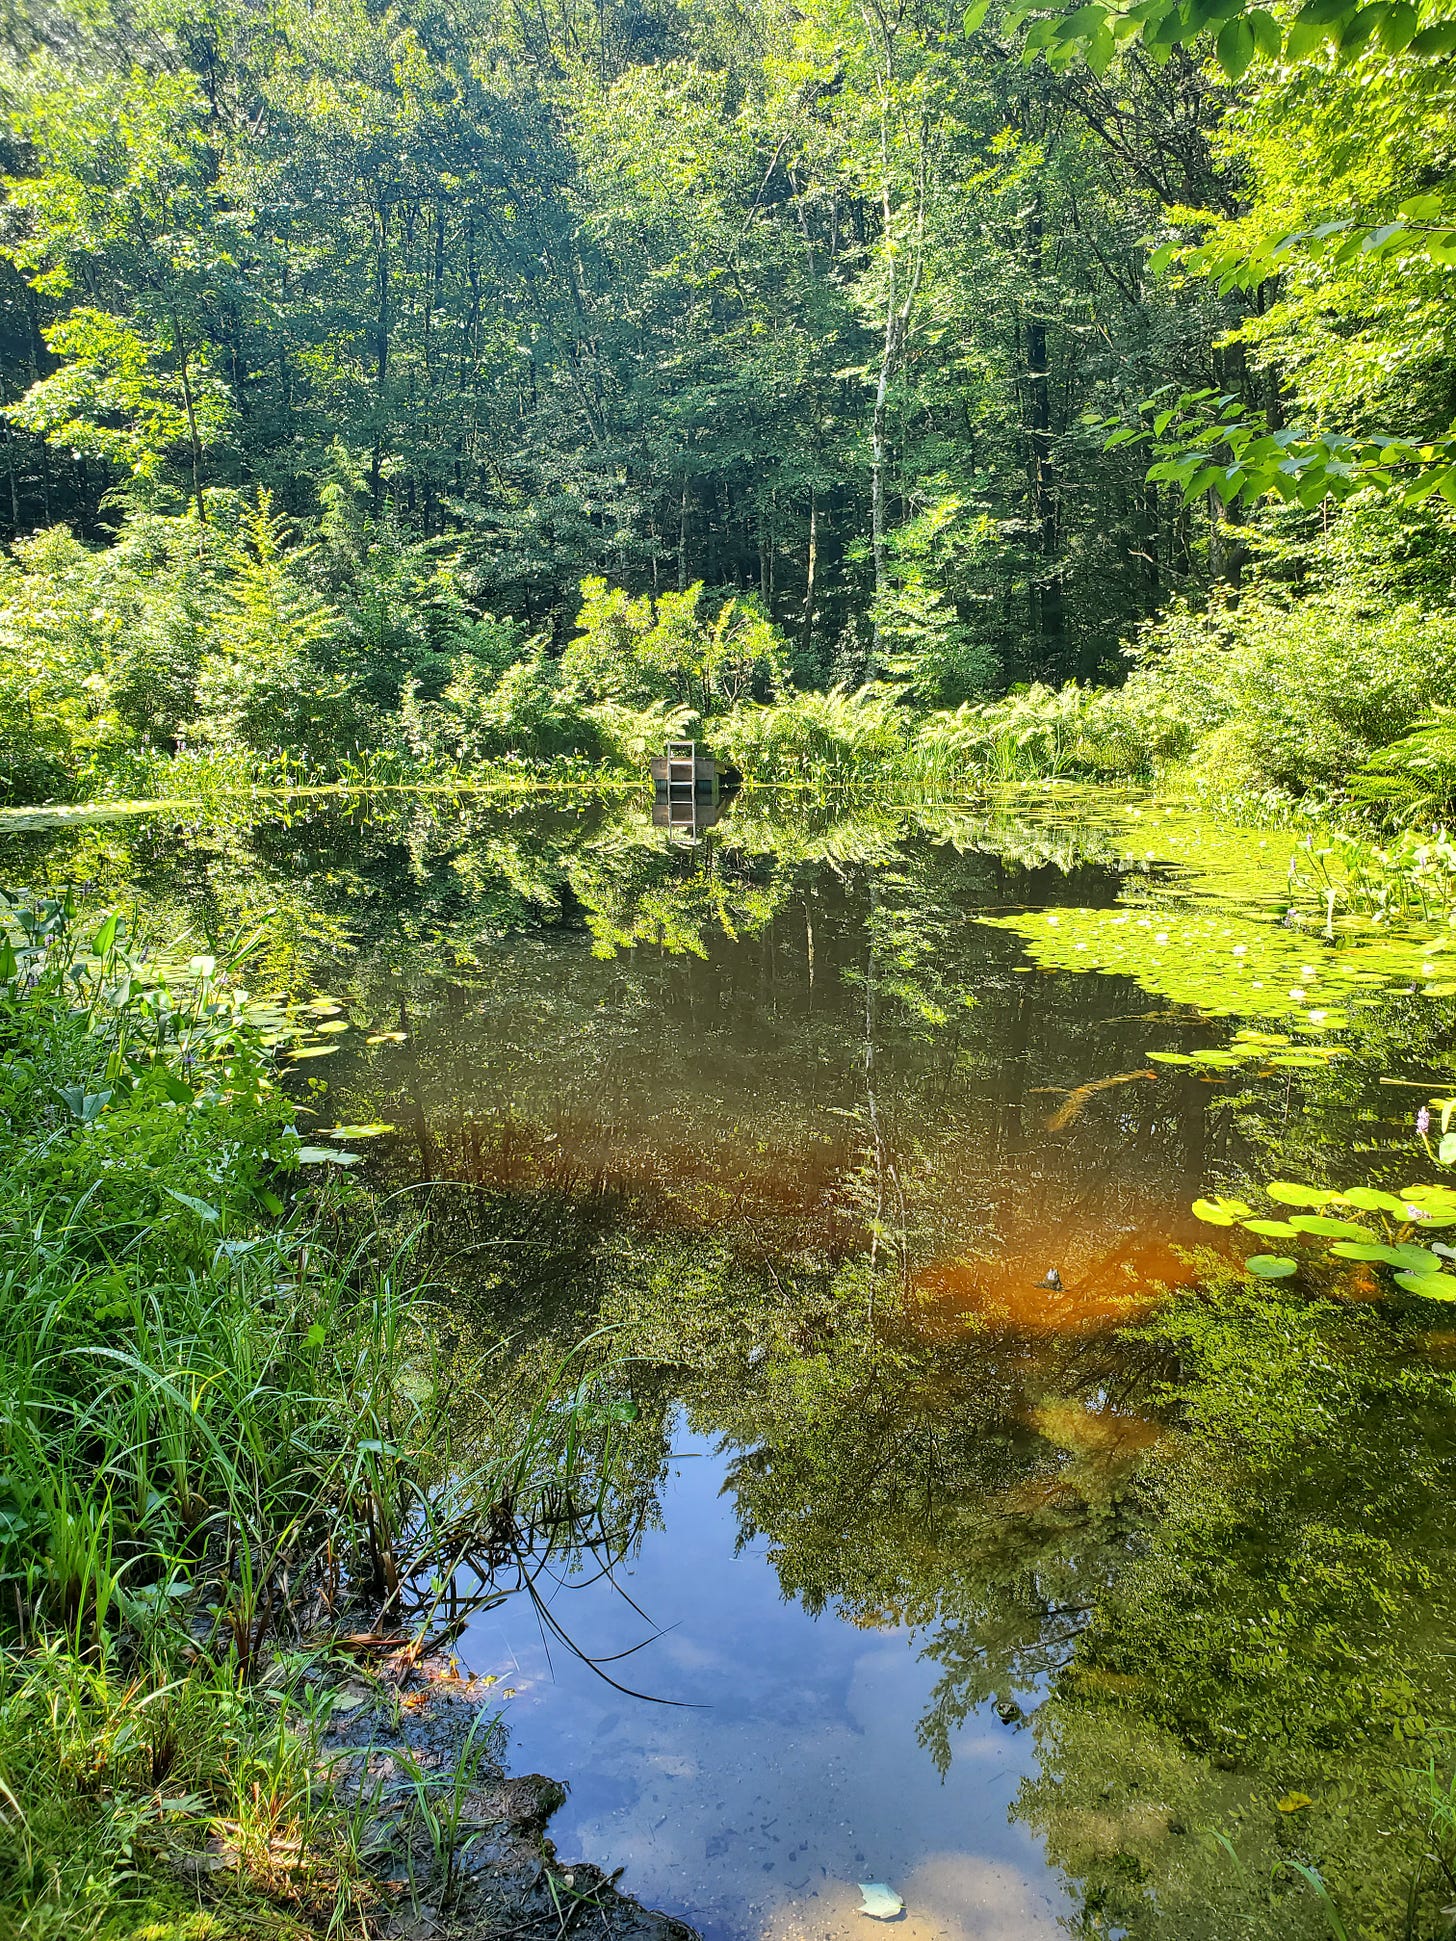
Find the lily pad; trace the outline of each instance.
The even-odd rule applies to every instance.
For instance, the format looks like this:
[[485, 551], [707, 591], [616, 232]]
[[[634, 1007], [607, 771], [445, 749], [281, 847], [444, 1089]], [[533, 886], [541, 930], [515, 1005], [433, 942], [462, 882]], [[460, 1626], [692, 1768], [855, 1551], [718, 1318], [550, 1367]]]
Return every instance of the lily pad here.
[[1288, 1238], [1295, 1237], [1298, 1231], [1297, 1227], [1289, 1222], [1259, 1218], [1241, 1222], [1245, 1230], [1262, 1237], [1271, 1238]]
[[299, 1146], [296, 1156], [300, 1165], [319, 1164], [329, 1164], [346, 1167], [359, 1163], [359, 1155], [336, 1149], [311, 1146]]
[[1270, 1280], [1286, 1278], [1297, 1272], [1299, 1262], [1286, 1256], [1258, 1255], [1248, 1258], [1244, 1263], [1247, 1271], [1259, 1278]]
[[1336, 1203], [1349, 1205], [1362, 1210], [1388, 1212], [1402, 1219], [1407, 1217], [1404, 1203], [1394, 1195], [1383, 1190], [1362, 1186], [1356, 1186], [1337, 1196]]
[[1395, 1279], [1398, 1286], [1422, 1298], [1447, 1302], [1456, 1302], [1456, 1277], [1445, 1273], [1425, 1274], [1410, 1272], [1396, 1273]]
[[1358, 1242], [1372, 1242], [1375, 1237], [1369, 1229], [1352, 1222], [1325, 1215], [1295, 1215], [1289, 1223], [1296, 1232], [1325, 1238]]
[[1191, 1210], [1198, 1219], [1210, 1225], [1228, 1227], [1251, 1214], [1253, 1209], [1246, 1203], [1240, 1200], [1219, 1197], [1214, 1199], [1201, 1198], [1193, 1202]]
[[1456, 1190], [1440, 1185], [1414, 1185], [1401, 1189], [1400, 1197], [1402, 1201], [1433, 1211], [1456, 1212]]
[[1387, 1245], [1377, 1242], [1363, 1244], [1341, 1241], [1331, 1245], [1330, 1251], [1332, 1255], [1345, 1259], [1389, 1265], [1410, 1273], [1427, 1274], [1439, 1271], [1432, 1254], [1425, 1249], [1409, 1244]]
[[1298, 1183], [1275, 1181], [1267, 1184], [1265, 1189], [1269, 1197], [1279, 1203], [1292, 1206], [1318, 1208], [1338, 1196], [1331, 1190], [1320, 1190]]

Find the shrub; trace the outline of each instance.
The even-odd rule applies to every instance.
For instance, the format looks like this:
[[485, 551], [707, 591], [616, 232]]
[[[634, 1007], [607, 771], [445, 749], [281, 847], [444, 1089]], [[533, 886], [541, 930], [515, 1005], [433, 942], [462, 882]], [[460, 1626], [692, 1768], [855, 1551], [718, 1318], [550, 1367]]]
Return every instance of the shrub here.
[[902, 764], [907, 751], [909, 718], [898, 690], [870, 683], [852, 692], [838, 686], [825, 693], [805, 692], [766, 706], [741, 705], [714, 727], [714, 750], [730, 759], [751, 779], [767, 781], [802, 779], [866, 780]]
[[1456, 687], [1456, 613], [1430, 611], [1409, 603], [1388, 610], [1356, 588], [1332, 588], [1295, 600], [1276, 587], [1260, 587], [1234, 605], [1218, 605], [1199, 615], [1181, 606], [1145, 632], [1137, 650], [1139, 664], [1125, 691], [1130, 709], [1163, 709], [1185, 722], [1194, 742], [1194, 769], [1232, 785], [1271, 784], [1294, 792], [1338, 788], [1377, 751], [1398, 739]]
[[582, 581], [576, 636], [564, 652], [562, 669], [565, 680], [589, 702], [607, 701], [639, 708], [666, 701], [705, 716], [732, 707], [752, 693], [781, 688], [786, 676], [788, 649], [753, 599], [735, 597], [725, 600], [710, 620], [703, 612], [704, 590], [700, 582], [679, 593], [634, 597], [596, 577]]

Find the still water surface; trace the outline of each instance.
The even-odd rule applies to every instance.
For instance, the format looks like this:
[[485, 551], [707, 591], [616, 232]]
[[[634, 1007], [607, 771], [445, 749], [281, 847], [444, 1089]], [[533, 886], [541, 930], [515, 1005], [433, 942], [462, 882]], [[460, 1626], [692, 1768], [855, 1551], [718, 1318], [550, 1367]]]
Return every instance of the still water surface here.
[[766, 1539], [743, 1540], [724, 1455], [713, 1441], [675, 1425], [672, 1456], [660, 1494], [661, 1520], [609, 1582], [592, 1574], [591, 1588], [540, 1586], [575, 1643], [600, 1659], [633, 1649], [661, 1625], [666, 1634], [607, 1669], [673, 1706], [624, 1697], [544, 1632], [520, 1599], [486, 1615], [470, 1628], [464, 1648], [471, 1665], [495, 1669], [517, 1690], [508, 1712], [516, 1761], [535, 1770], [571, 1776], [571, 1797], [552, 1825], [561, 1853], [608, 1857], [640, 1899], [688, 1918], [712, 1940], [743, 1935], [812, 1936], [865, 1932], [856, 1881], [887, 1881], [908, 1908], [896, 1930], [918, 1938], [971, 1934], [991, 1941], [1059, 1934], [1057, 1915], [1071, 1910], [1039, 1843], [1007, 1814], [1017, 1783], [1035, 1761], [1031, 1740], [983, 1704], [954, 1732], [952, 1764], [941, 1774], [916, 1735], [937, 1681], [911, 1626], [860, 1626], [829, 1610], [816, 1617], [783, 1593]]
[[[1228, 1246], [1187, 1210], [1197, 1194], [1250, 1177], [1395, 1179], [1422, 1169], [1410, 1113], [1452, 1070], [1450, 1004], [1286, 909], [1288, 845], [1247, 832], [1153, 829], [1122, 804], [1027, 815], [745, 799], [696, 845], [676, 844], [638, 799], [512, 803], [318, 802], [233, 819], [171, 813], [0, 837], [9, 882], [68, 876], [132, 894], [203, 938], [266, 914], [270, 978], [305, 984], [349, 1031], [301, 1046], [294, 1083], [317, 1128], [382, 1123], [362, 1171], [422, 1207], [463, 1323], [510, 1336], [512, 1371], [547, 1375], [589, 1334], [626, 1409], [611, 1486], [633, 1537], [620, 1556], [557, 1554], [536, 1582], [558, 1631], [522, 1596], [476, 1615], [459, 1644], [465, 1663], [506, 1687], [512, 1762], [571, 1782], [553, 1831], [563, 1855], [624, 1868], [623, 1886], [724, 1941], [869, 1935], [855, 1883], [887, 1881], [916, 1941], [1000, 1941], [1065, 1931], [1172, 1937], [1322, 1934], [1323, 1912], [1281, 1855], [1318, 1859], [1339, 1892], [1402, 1895], [1381, 1804], [1411, 1763], [1392, 1749], [1449, 1710], [1444, 1512], [1452, 1482], [1450, 1395], [1412, 1385], [1453, 1350], [1422, 1320], [1397, 1338], [1357, 1286], [1318, 1308], [1238, 1309], [1239, 1338], [1144, 1328]], [[1217, 1050], [1244, 1021], [1278, 1024], [1294, 1046], [1230, 1070], [1165, 1065], [1149, 1054]], [[1213, 1835], [1233, 1830], [1270, 1886], [1248, 1887]], [[1215, 1432], [1174, 1386], [1203, 1368]], [[1299, 1382], [1320, 1355], [1327, 1385], [1306, 1408]], [[1402, 1932], [1377, 1906], [1370, 1933]]]

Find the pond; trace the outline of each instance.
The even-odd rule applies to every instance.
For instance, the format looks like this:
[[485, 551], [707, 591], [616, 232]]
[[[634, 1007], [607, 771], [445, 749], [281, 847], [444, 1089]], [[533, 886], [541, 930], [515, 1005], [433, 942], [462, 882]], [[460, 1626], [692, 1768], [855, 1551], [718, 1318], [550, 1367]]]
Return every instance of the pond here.
[[458, 1641], [466, 1665], [499, 1681], [515, 1764], [571, 1783], [552, 1832], [563, 1854], [624, 1868], [623, 1887], [721, 1940], [864, 1935], [858, 1882], [887, 1882], [916, 1941], [1118, 1932], [1170, 1937], [1327, 1934], [1329, 1899], [1372, 1934], [1441, 1933], [1442, 1880], [1427, 1862], [1456, 1698], [1450, 1667], [1455, 1334], [1446, 1311], [1319, 1251], [1293, 1278], [1254, 1288], [1230, 1271], [1254, 1245], [1191, 1212], [1199, 1196], [1280, 1181], [1398, 1186], [1439, 1177], [1413, 1126], [1417, 1107], [1451, 1087], [1456, 1036], [1439, 932], [1362, 930], [1289, 889], [1296, 836], [1225, 828], [1159, 806], [1063, 791], [1020, 810], [747, 794], [691, 842], [657, 826], [639, 794], [520, 793], [500, 799], [384, 794], [10, 824], [0, 838], [0, 881], [82, 880], [204, 940], [261, 923], [260, 982], [308, 992], [307, 1029], [283, 1049], [309, 1128], [371, 1128], [357, 1174], [423, 1219], [461, 1326], [509, 1338], [497, 1406], [509, 1410], [578, 1349], [626, 1401], [611, 1481], [625, 1544], [553, 1553], [524, 1594], [479, 1611]]

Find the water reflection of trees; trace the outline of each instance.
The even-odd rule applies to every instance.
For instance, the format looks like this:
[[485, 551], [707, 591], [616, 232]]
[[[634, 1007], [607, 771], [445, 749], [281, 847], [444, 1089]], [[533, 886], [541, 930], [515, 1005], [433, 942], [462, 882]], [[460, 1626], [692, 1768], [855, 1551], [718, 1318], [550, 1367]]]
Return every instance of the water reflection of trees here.
[[1098, 902], [1116, 893], [1107, 832], [940, 810], [744, 799], [695, 848], [670, 848], [637, 802], [323, 804], [218, 823], [109, 824], [10, 862], [139, 892], [160, 925], [174, 912], [213, 935], [269, 913], [272, 974], [326, 982], [360, 1023], [404, 1038], [330, 1059], [329, 1116], [400, 1125], [370, 1161], [401, 1222], [425, 1215], [434, 1262], [467, 1324], [510, 1337], [512, 1352], [480, 1407], [529, 1410], [566, 1350], [597, 1328], [639, 1410], [614, 1471], [623, 1528], [653, 1516], [674, 1406], [728, 1441], [742, 1534], [767, 1538], [786, 1594], [866, 1624], [910, 1625], [938, 1680], [920, 1731], [931, 1757], [953, 1758], [957, 1729], [987, 1699], [1027, 1709], [1041, 1763], [1019, 1807], [1082, 1889], [1087, 1929], [1165, 1941], [1324, 1934], [1327, 1916], [1291, 1860], [1317, 1863], [1353, 1934], [1437, 1937], [1454, 1892], [1438, 1882], [1427, 1818], [1408, 1777], [1451, 1725], [1450, 1384], [1413, 1314], [1217, 1288], [1163, 1313], [1144, 1311], [1150, 1285], [1183, 1276], [1181, 1210], [1214, 1169], [1262, 1158], [1317, 1175], [1358, 1136], [1391, 1144], [1370, 1079], [1450, 1056], [1434, 1009], [1393, 1000], [1360, 1014], [1353, 1057], [1327, 1071], [1218, 1089], [1187, 1073], [1138, 1078], [1149, 1043], [1200, 1042], [1198, 1025], [1113, 978], [1026, 975], [1014, 939], [967, 914], [1026, 901]]

